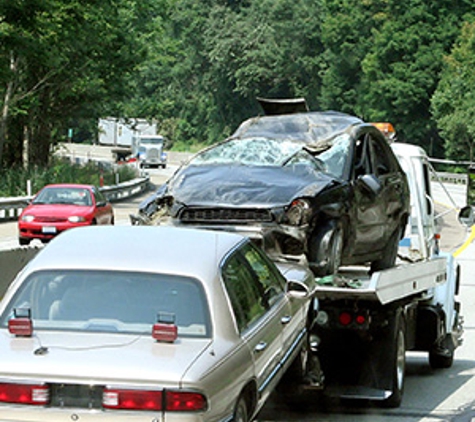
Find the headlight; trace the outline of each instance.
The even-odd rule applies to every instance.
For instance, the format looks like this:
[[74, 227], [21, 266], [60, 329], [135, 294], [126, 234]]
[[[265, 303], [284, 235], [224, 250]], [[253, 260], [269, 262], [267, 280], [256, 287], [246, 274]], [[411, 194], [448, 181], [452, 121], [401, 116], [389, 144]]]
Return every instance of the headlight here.
[[22, 216], [21, 220], [25, 222], [30, 222], [34, 221], [35, 217], [32, 215], [26, 215]]
[[308, 201], [303, 199], [298, 199], [293, 201], [286, 213], [287, 220], [289, 224], [297, 226], [300, 225], [307, 224], [311, 216], [311, 209], [310, 205]]
[[81, 216], [70, 216], [69, 218], [68, 216], [68, 221], [72, 223], [78, 223], [87, 221], [85, 217]]

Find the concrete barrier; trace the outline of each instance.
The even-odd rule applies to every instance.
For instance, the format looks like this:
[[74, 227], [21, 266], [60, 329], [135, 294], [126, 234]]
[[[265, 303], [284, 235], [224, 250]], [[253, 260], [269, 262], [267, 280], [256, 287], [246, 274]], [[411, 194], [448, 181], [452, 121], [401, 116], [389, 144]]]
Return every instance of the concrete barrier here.
[[7, 289], [18, 273], [38, 252], [42, 248], [38, 247], [27, 247], [23, 248], [19, 248], [8, 250], [4, 250], [0, 251], [0, 298], [2, 297]]

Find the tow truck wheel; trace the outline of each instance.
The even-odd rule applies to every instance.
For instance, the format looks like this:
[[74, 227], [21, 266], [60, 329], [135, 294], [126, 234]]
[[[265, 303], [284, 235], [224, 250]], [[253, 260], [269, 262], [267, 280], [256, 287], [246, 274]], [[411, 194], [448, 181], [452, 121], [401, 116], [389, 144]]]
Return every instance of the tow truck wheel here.
[[429, 362], [430, 366], [434, 369], [442, 369], [449, 368], [452, 366], [454, 358], [454, 348], [453, 343], [451, 338], [451, 334], [447, 334], [445, 340], [442, 345], [438, 346], [434, 346], [429, 352]]
[[405, 345], [405, 335], [403, 319], [401, 315], [396, 315], [395, 320], [394, 341], [390, 358], [388, 362], [391, 366], [390, 370], [391, 384], [391, 394], [387, 399], [382, 402], [383, 407], [390, 408], [395, 408], [400, 406], [402, 399], [404, 387], [405, 371], [405, 354], [406, 350]]

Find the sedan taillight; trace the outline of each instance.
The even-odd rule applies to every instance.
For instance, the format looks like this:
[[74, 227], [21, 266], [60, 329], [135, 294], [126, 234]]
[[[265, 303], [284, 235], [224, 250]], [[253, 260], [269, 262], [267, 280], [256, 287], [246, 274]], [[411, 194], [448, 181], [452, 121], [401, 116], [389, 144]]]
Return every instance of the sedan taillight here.
[[133, 390], [111, 389], [105, 388], [103, 395], [103, 407], [107, 409], [142, 410], [188, 411], [199, 411], [206, 410], [207, 406], [206, 398], [202, 394], [194, 392], [169, 391]]
[[11, 403], [34, 405], [45, 405], [49, 403], [50, 396], [49, 393], [49, 389], [48, 385], [28, 384], [0, 383], [0, 402]]

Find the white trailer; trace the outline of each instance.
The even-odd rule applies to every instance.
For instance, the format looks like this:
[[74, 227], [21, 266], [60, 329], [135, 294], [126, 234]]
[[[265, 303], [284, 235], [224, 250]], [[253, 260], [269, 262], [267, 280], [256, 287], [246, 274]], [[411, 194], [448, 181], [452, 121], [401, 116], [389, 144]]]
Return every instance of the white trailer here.
[[411, 197], [411, 214], [405, 235], [400, 244], [398, 261], [395, 267], [370, 274], [367, 267], [341, 268], [337, 274], [321, 278], [316, 293], [318, 300], [318, 313], [310, 335], [309, 347], [318, 359], [319, 365], [311, 368], [311, 375], [300, 386], [307, 390], [319, 389], [326, 395], [344, 398], [374, 400], [387, 407], [396, 407], [400, 405], [403, 395], [405, 370], [405, 355], [407, 351], [427, 351], [430, 366], [434, 368], [446, 368], [452, 365], [456, 348], [461, 344], [463, 331], [460, 304], [456, 299], [459, 289], [460, 269], [452, 255], [439, 251], [437, 224], [430, 180], [431, 167], [427, 156], [421, 148], [407, 144], [393, 143], [392, 147], [408, 177]]
[[134, 147], [141, 136], [151, 136], [153, 137], [157, 135], [157, 127], [156, 123], [150, 122], [144, 119], [138, 118], [123, 119], [123, 118], [108, 117], [99, 119], [98, 126], [98, 145], [113, 146], [112, 152], [115, 156], [116, 161], [124, 160], [133, 154]]

